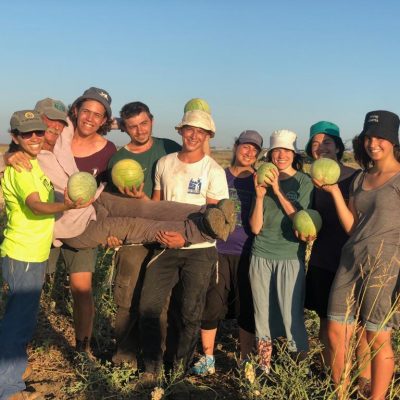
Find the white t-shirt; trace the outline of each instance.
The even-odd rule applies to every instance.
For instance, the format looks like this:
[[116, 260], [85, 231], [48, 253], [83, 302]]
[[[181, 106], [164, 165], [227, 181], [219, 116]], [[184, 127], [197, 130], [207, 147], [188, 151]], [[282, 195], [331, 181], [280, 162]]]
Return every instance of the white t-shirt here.
[[[215, 161], [210, 156], [206, 155], [199, 161], [194, 163], [187, 163], [183, 162], [178, 159], [178, 153], [172, 153], [161, 158], [157, 164], [155, 174], [155, 183], [154, 190], [161, 190], [163, 193], [163, 199], [190, 204], [201, 205], [205, 205], [208, 198], [219, 200], [229, 197], [226, 175], [222, 167]], [[215, 246], [212, 243], [207, 242], [189, 246], [190, 249], [197, 248], [201, 248]]]

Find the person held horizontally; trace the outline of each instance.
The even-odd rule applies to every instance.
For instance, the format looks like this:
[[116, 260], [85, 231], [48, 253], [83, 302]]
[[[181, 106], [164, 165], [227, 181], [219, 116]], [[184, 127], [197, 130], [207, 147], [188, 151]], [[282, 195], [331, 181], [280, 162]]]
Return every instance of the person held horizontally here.
[[279, 130], [272, 133], [267, 159], [277, 167], [277, 171], [273, 171], [274, 175], [267, 186], [257, 184], [257, 177], [254, 177], [256, 196], [254, 205], [250, 218], [250, 224], [252, 231], [256, 236], [253, 243], [249, 274], [254, 302], [257, 348], [261, 368], [268, 373], [270, 369], [273, 339], [282, 336], [287, 337], [289, 351], [304, 353], [308, 351], [308, 343], [304, 320], [305, 270], [304, 262], [305, 244], [297, 239], [292, 227], [292, 218], [297, 211], [309, 208], [311, 204], [313, 186], [309, 176], [301, 172], [301, 157], [296, 152], [296, 134], [288, 130]]

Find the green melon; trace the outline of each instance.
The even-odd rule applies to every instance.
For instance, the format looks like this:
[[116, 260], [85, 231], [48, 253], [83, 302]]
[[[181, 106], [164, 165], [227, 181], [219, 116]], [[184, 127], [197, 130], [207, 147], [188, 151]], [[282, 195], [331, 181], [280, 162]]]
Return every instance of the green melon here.
[[85, 203], [92, 199], [95, 196], [97, 188], [97, 184], [96, 180], [93, 175], [87, 172], [76, 172], [69, 177], [67, 184], [67, 191], [69, 198], [73, 201], [77, 201], [78, 199], [82, 199], [82, 202]]
[[311, 177], [319, 182], [323, 185], [331, 185], [337, 183], [340, 176], [340, 168], [339, 164], [335, 161], [331, 159], [327, 158], [320, 158], [312, 163], [310, 173]]
[[141, 185], [144, 180], [144, 173], [142, 168], [140, 164], [136, 161], [132, 159], [124, 159], [117, 162], [112, 168], [111, 175], [112, 181], [115, 186], [123, 188], [128, 187], [129, 189], [136, 188], [136, 189]]
[[186, 103], [184, 107], [184, 113], [188, 112], [189, 111], [200, 110], [205, 112], [209, 114], [211, 114], [211, 109], [209, 105], [204, 99], [198, 98], [193, 98]]
[[273, 176], [272, 170], [274, 170], [278, 171], [277, 167], [272, 163], [270, 162], [265, 162], [267, 163], [262, 163], [257, 170], [257, 183], [260, 185], [264, 183], [270, 184], [270, 179], [274, 177]]
[[310, 236], [316, 236], [322, 226], [322, 219], [318, 211], [311, 209], [304, 210], [298, 211], [295, 215], [293, 219], [293, 228], [301, 234], [307, 237]]

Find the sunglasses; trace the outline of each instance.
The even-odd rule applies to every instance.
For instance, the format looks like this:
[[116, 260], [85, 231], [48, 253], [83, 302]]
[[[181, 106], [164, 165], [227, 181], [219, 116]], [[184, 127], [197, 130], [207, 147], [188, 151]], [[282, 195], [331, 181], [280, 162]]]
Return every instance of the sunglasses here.
[[38, 137], [44, 137], [45, 133], [45, 131], [33, 131], [29, 132], [22, 132], [18, 133], [18, 137], [19, 136], [24, 140], [32, 138], [33, 134], [35, 134], [37, 138]]

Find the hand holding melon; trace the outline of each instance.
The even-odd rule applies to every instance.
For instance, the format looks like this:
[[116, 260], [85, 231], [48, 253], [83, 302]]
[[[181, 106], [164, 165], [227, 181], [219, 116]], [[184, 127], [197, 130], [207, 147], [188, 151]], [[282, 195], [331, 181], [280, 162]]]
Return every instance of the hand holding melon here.
[[[67, 189], [65, 195], [65, 204], [70, 208], [79, 208], [86, 207], [92, 203], [97, 190], [97, 183], [95, 178], [90, 173], [86, 172], [76, 172], [69, 177], [67, 184]], [[69, 200], [74, 203], [69, 204]]]
[[[265, 162], [267, 163], [262, 163], [257, 170], [257, 181], [258, 185], [262, 185], [264, 184], [271, 185], [271, 182], [274, 178], [277, 173], [278, 175], [278, 170], [276, 166], [272, 163], [270, 162]], [[275, 175], [274, 173], [275, 170]]]
[[315, 240], [319, 231], [322, 226], [322, 219], [318, 211], [310, 209], [298, 211], [294, 216], [293, 221], [293, 228], [295, 232], [298, 239], [304, 241], [310, 241]]
[[331, 159], [325, 158], [320, 158], [312, 163], [310, 173], [314, 183], [319, 187], [323, 187], [326, 185], [332, 185], [336, 184], [340, 176], [340, 168], [339, 164], [335, 161]]
[[141, 188], [143, 188], [144, 174], [141, 165], [136, 161], [132, 159], [124, 159], [119, 161], [112, 167], [111, 174], [112, 181], [115, 186], [123, 193], [128, 195], [132, 197], [144, 197], [139, 195], [142, 194]]

